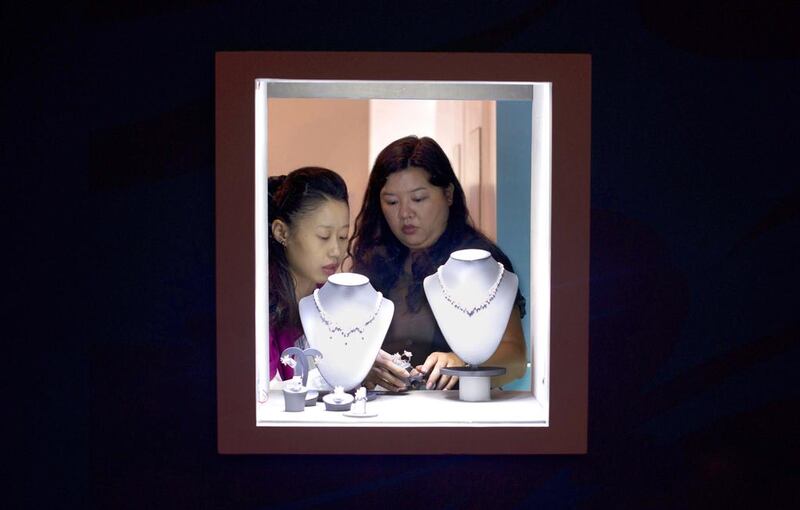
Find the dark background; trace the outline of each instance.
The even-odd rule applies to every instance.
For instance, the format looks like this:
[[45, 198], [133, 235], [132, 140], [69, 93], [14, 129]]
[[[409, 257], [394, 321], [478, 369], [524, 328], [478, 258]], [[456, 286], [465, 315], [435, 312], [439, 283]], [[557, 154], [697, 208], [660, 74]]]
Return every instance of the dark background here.
[[[13, 427], [4, 446], [3, 475], [24, 507], [39, 507], [47, 497], [68, 508], [302, 508], [346, 506], [448, 508], [782, 508], [798, 486], [798, 389], [790, 375], [800, 356], [797, 287], [800, 181], [797, 161], [800, 9], [798, 2], [570, 1], [396, 2], [173, 2], [2, 6], [2, 156], [6, 266], [6, 386], [31, 388], [5, 405], [6, 424]], [[221, 456], [216, 453], [214, 227], [214, 52], [233, 50], [589, 52], [593, 59], [590, 369], [588, 454], [580, 456], [309, 456]]]

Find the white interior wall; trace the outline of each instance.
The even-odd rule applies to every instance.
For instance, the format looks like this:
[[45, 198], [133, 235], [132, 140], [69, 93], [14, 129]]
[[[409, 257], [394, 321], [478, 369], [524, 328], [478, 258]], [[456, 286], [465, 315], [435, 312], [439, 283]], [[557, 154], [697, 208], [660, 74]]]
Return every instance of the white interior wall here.
[[351, 234], [355, 217], [360, 209], [368, 176], [368, 167], [364, 161], [369, 149], [369, 106], [366, 100], [323, 99], [272, 99], [268, 99], [268, 176], [281, 175], [303, 166], [320, 166], [334, 170], [341, 175], [347, 184], [350, 200]]
[[377, 156], [382, 149], [395, 140], [409, 135], [426, 136], [436, 139], [436, 105], [437, 101], [431, 100], [369, 100], [369, 116], [370, 120], [368, 166], [370, 170]]
[[436, 140], [446, 153], [465, 192], [469, 210], [477, 226], [491, 239], [496, 239], [496, 178], [494, 127], [494, 101], [434, 100], [370, 100], [370, 144], [369, 167], [371, 168], [379, 152], [392, 141], [408, 135], [429, 136]]
[[[533, 144], [534, 165], [532, 179], [531, 200], [537, 207], [531, 207], [531, 265], [533, 296], [532, 310], [533, 318], [533, 359], [538, 361], [535, 372], [537, 376], [532, 388], [537, 400], [547, 408], [549, 401], [549, 354], [550, 230], [550, 180], [552, 171], [550, 159], [551, 132], [552, 128], [550, 114], [551, 84], [536, 84], [534, 112], [539, 111], [542, 115], [534, 115]], [[269, 99], [269, 121], [272, 126], [283, 125], [282, 117], [293, 128], [299, 141], [294, 145], [289, 141], [279, 141], [280, 131], [270, 129], [269, 150], [269, 162], [270, 174], [282, 173], [281, 164], [290, 169], [297, 166], [322, 163], [294, 163], [290, 156], [315, 152], [312, 146], [313, 138], [304, 127], [314, 132], [320, 113], [317, 108], [311, 108], [312, 115], [307, 116], [300, 103], [284, 112], [277, 112], [283, 106], [277, 103], [281, 99]], [[259, 114], [267, 101], [265, 88], [257, 93], [256, 110], [256, 167], [262, 176], [264, 167], [259, 155], [263, 155], [267, 128], [259, 123]], [[347, 118], [328, 111], [323, 122], [331, 129], [342, 131], [334, 135], [327, 131], [322, 136], [347, 142]], [[356, 123], [365, 129], [363, 136], [356, 138], [356, 146], [362, 141], [367, 140], [365, 151], [370, 155], [367, 159], [372, 162], [372, 137], [369, 121], [371, 106], [362, 100], [367, 115], [356, 115]], [[258, 306], [259, 295], [265, 301], [265, 287], [257, 285], [257, 316], [262, 318], [255, 323], [264, 323], [266, 306]], [[362, 163], [355, 163], [354, 168], [363, 167], [363, 154], [359, 147], [350, 147], [342, 152], [361, 159]], [[259, 332], [257, 326], [256, 351], [267, 341], [265, 331]], [[359, 180], [359, 171], [351, 178], [346, 178], [352, 194], [360, 204], [361, 196], [355, 194], [351, 180]], [[257, 363], [260, 373], [266, 370], [266, 356], [257, 356]], [[375, 144], [380, 149], [386, 143], [410, 133], [404, 132], [382, 143], [376, 140]], [[263, 210], [259, 208], [259, 197], [257, 192], [255, 209], [263, 215]], [[256, 257], [259, 261], [259, 246], [264, 245], [257, 242]], [[289, 101], [310, 101], [312, 105], [320, 100], [288, 100]], [[311, 125], [301, 126], [301, 117]], [[365, 185], [368, 174], [365, 170], [362, 177]], [[256, 270], [257, 281], [264, 270]], [[341, 171], [335, 164], [322, 165], [329, 166]], [[351, 208], [351, 214], [355, 214], [359, 208]], [[261, 253], [261, 267], [266, 253]], [[341, 166], [350, 168], [350, 162]], [[416, 133], [424, 135], [435, 136], [429, 133]], [[286, 153], [281, 155], [278, 150]]]

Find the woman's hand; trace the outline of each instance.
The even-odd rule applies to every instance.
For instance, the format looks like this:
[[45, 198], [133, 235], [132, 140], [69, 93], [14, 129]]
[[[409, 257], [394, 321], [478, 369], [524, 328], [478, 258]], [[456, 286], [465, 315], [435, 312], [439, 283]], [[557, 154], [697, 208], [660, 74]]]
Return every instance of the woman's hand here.
[[427, 380], [426, 389], [443, 389], [448, 390], [453, 388], [458, 381], [458, 377], [441, 374], [441, 368], [461, 367], [466, 364], [455, 354], [451, 352], [434, 352], [429, 355], [424, 364], [417, 366], [415, 369], [427, 375]]
[[402, 391], [407, 389], [409, 374], [406, 370], [394, 364], [391, 356], [385, 351], [381, 349], [363, 384], [368, 389], [373, 390], [377, 384], [390, 391]]

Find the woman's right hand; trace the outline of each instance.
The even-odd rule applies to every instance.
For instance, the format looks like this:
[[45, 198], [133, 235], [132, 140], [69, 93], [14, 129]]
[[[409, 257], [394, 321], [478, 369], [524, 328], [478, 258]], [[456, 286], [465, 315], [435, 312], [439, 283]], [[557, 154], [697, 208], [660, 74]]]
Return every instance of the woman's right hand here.
[[408, 386], [408, 379], [410, 375], [406, 370], [394, 364], [391, 355], [381, 349], [363, 384], [366, 388], [372, 390], [378, 385], [390, 391], [398, 392], [406, 390]]
[[458, 381], [458, 377], [441, 374], [441, 368], [465, 367], [465, 362], [452, 352], [433, 352], [428, 357], [423, 365], [419, 365], [415, 369], [419, 372], [427, 375], [426, 389], [448, 390], [452, 389]]

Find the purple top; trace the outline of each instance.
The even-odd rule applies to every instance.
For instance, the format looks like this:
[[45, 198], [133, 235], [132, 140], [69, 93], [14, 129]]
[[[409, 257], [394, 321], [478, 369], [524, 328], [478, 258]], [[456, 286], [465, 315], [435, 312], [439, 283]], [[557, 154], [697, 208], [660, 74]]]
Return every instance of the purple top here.
[[280, 358], [281, 354], [286, 348], [295, 346], [295, 341], [302, 335], [302, 331], [297, 328], [291, 327], [276, 331], [271, 327], [269, 331], [270, 340], [269, 347], [269, 379], [272, 380], [277, 372], [279, 372], [282, 380], [286, 381], [290, 379], [294, 376], [294, 371], [291, 367], [284, 365], [280, 362]]

